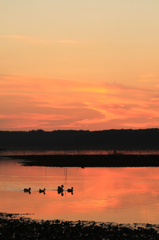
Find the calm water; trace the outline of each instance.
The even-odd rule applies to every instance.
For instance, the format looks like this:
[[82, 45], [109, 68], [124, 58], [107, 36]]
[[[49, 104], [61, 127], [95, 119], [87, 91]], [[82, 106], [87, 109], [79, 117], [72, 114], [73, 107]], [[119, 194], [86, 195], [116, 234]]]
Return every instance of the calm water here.
[[[82, 220], [127, 223], [159, 223], [159, 168], [152, 167], [142, 168], [66, 168], [44, 167], [32, 167], [22, 166], [19, 161], [0, 157], [0, 212], [17, 213], [31, 213], [30, 217], [34, 219], [43, 219]], [[57, 186], [63, 184], [65, 189], [72, 187], [75, 189], [73, 195], [65, 191], [63, 196], [57, 192]], [[31, 187], [31, 194], [22, 192], [25, 187]], [[38, 192], [39, 188], [46, 188], [46, 194], [41, 193]]]

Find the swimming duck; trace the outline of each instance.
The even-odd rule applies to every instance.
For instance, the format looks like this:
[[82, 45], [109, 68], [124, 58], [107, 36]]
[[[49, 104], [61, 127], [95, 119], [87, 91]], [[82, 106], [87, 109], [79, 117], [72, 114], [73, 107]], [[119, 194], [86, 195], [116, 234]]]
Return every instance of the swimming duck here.
[[26, 189], [28, 188], [24, 188], [24, 192], [29, 192], [30, 195], [31, 191], [30, 193], [31, 189], [31, 188]]
[[62, 188], [65, 186], [62, 185], [57, 187], [59, 188], [57, 189], [58, 193], [62, 193], [64, 189]]
[[68, 187], [67, 192], [71, 192], [73, 195], [73, 187], [70, 188], [69, 189]]
[[42, 192], [45, 194], [45, 188], [42, 190], [43, 189], [39, 189], [39, 193], [43, 193]]

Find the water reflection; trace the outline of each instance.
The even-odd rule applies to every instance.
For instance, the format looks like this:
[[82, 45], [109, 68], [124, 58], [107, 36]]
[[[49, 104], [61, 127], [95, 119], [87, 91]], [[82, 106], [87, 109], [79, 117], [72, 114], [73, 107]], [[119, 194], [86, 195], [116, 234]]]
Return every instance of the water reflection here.
[[[155, 223], [159, 223], [159, 179], [158, 168], [151, 167], [139, 168], [72, 168], [30, 167], [22, 166], [15, 160], [11, 161], [1, 160], [0, 163], [0, 212], [17, 213], [32, 213], [31, 217], [37, 219], [52, 219], [75, 220], [110, 221], [122, 223], [144, 222]], [[57, 188], [63, 184], [63, 196], [57, 192]], [[24, 188], [27, 188], [31, 187], [31, 194], [24, 193]], [[39, 194], [39, 189], [43, 190], [45, 188], [45, 194]], [[73, 188], [73, 195], [67, 190]]]

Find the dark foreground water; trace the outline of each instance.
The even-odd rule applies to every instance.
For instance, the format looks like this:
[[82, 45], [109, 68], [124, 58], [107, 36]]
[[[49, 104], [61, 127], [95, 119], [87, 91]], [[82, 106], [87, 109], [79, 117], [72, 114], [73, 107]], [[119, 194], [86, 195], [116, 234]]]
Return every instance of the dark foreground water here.
[[[0, 162], [0, 212], [15, 213], [30, 213], [29, 217], [33, 219], [41, 219], [50, 220], [57, 219], [73, 221], [79, 220], [103, 222], [132, 223], [159, 223], [159, 168], [155, 167], [123, 168], [80, 168], [36, 167], [21, 166], [18, 159], [14, 160], [9, 158], [1, 157]], [[57, 192], [57, 187], [63, 183], [65, 191], [72, 186], [74, 189], [73, 194], [66, 191], [63, 192], [63, 196]], [[31, 186], [31, 194], [24, 193], [23, 189]], [[46, 194], [39, 193], [39, 188], [46, 188]]]

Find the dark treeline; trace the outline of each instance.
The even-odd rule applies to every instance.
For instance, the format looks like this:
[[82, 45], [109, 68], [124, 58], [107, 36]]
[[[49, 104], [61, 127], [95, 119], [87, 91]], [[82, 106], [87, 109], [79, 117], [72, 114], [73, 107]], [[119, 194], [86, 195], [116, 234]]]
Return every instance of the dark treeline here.
[[101, 149], [132, 150], [139, 150], [145, 149], [149, 150], [154, 149], [159, 149], [159, 129], [125, 130], [114, 130], [92, 131], [84, 131], [64, 130], [60, 130], [49, 132], [41, 130], [23, 131], [0, 131], [0, 149], [6, 148], [7, 150], [14, 149], [49, 149], [47, 150], [56, 149], [64, 149], [62, 150], [70, 149], [74, 149], [78, 150], [83, 149]]

